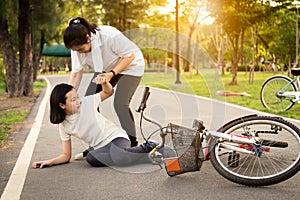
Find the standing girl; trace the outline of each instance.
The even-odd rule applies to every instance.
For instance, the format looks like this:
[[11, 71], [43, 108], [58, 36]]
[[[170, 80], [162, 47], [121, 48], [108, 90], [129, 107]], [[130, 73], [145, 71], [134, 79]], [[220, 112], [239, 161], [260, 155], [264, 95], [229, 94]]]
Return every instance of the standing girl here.
[[[121, 126], [127, 133], [131, 142], [131, 146], [136, 146], [138, 142], [137, 141], [134, 119], [129, 106], [131, 99], [139, 84], [144, 71], [145, 64], [143, 55], [139, 48], [119, 31], [115, 28], [110, 26], [98, 26], [81, 17], [77, 17], [69, 22], [69, 26], [64, 30], [64, 42], [66, 47], [71, 49], [72, 71], [70, 76], [69, 83], [78, 89], [82, 78], [83, 70], [84, 65], [88, 65], [94, 68], [94, 77], [101, 73], [105, 74], [107, 80], [111, 83], [113, 87], [117, 84], [117, 88], [115, 92], [114, 107], [121, 125]], [[91, 82], [86, 91], [86, 96], [102, 91], [101, 85], [97, 85]]]
[[139, 162], [149, 161], [146, 154], [151, 151], [157, 144], [153, 142], [148, 141], [136, 147], [130, 147], [130, 142], [125, 131], [107, 119], [101, 114], [97, 110], [101, 102], [113, 94], [113, 88], [104, 75], [99, 74], [93, 81], [97, 84], [102, 84], [102, 90], [100, 93], [85, 97], [80, 102], [77, 92], [73, 86], [63, 83], [55, 86], [50, 97], [50, 121], [54, 124], [58, 124], [60, 136], [62, 141], [62, 154], [52, 159], [34, 162], [33, 165], [34, 168], [41, 168], [69, 162], [71, 159], [71, 136], [79, 138], [94, 148], [86, 155], [86, 161], [91, 165], [95, 167], [110, 166], [115, 165], [120, 166], [124, 166]]

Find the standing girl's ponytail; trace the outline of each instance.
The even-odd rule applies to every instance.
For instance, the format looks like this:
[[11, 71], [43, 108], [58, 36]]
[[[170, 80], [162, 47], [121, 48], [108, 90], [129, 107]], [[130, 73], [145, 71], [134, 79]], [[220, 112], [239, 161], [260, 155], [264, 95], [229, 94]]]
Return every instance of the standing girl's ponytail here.
[[97, 25], [93, 23], [88, 22], [87, 20], [81, 17], [78, 17], [71, 20], [70, 19], [69, 26], [65, 29], [64, 34], [64, 43], [67, 49], [68, 48], [72, 48], [72, 46], [82, 45], [86, 43], [87, 43], [87, 35], [91, 36], [91, 32], [95, 34], [97, 29]]

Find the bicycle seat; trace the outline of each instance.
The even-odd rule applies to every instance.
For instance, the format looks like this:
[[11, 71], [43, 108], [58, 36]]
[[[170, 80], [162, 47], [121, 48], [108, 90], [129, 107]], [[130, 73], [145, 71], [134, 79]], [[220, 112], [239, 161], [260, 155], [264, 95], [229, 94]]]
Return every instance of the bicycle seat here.
[[300, 68], [292, 68], [291, 71], [292, 75], [297, 76], [299, 76], [300, 74]]

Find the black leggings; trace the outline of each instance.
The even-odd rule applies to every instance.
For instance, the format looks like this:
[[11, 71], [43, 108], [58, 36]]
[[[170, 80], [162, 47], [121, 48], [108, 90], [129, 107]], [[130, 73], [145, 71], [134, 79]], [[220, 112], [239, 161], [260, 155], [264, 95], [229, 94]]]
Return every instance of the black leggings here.
[[112, 141], [112, 142], [105, 146], [91, 151], [87, 154], [86, 159], [87, 162], [94, 167], [114, 166], [127, 166], [133, 164], [149, 162], [148, 155], [149, 149], [148, 151], [143, 148], [140, 146], [134, 147], [130, 147], [130, 141], [124, 138], [117, 138]]

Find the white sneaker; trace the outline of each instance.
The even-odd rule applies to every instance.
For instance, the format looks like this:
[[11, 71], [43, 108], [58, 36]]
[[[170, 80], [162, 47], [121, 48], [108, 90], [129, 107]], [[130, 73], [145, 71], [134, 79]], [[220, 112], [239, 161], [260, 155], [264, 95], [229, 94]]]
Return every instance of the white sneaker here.
[[79, 153], [77, 154], [76, 154], [74, 159], [77, 160], [84, 160], [84, 158], [83, 153]]

